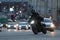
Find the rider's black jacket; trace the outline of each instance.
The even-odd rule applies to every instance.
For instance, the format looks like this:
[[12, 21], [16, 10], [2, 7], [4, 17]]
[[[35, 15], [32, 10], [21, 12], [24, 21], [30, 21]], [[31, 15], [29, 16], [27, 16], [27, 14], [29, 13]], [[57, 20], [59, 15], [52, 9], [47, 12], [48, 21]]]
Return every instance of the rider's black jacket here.
[[38, 13], [34, 12], [32, 12], [32, 15], [30, 19], [34, 19], [38, 20], [39, 23], [41, 23], [41, 21], [44, 21], [44, 18], [39, 15]]

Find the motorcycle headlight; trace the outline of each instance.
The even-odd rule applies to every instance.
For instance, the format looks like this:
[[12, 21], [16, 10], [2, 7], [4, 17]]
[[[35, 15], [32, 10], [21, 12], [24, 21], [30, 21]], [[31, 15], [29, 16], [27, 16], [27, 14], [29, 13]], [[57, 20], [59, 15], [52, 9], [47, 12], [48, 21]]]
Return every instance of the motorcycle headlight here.
[[51, 28], [54, 28], [55, 26], [52, 22], [51, 24]]
[[34, 20], [33, 21], [32, 19], [31, 24], [34, 24]]

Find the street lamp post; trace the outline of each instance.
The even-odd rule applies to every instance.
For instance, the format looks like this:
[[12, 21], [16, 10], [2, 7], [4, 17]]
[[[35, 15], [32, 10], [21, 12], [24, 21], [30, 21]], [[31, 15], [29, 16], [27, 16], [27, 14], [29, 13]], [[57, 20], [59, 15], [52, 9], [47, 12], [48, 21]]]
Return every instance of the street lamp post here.
[[[57, 12], [57, 26], [58, 24], [58, 10]], [[58, 9], [58, 0], [57, 1], [57, 11]]]

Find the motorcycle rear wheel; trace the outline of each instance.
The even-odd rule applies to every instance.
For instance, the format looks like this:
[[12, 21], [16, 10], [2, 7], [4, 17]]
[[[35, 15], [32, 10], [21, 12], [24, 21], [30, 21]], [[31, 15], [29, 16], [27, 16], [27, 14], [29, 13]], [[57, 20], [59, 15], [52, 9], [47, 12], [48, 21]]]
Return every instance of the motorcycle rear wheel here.
[[47, 32], [46, 28], [43, 26], [42, 31], [43, 34], [46, 34]]

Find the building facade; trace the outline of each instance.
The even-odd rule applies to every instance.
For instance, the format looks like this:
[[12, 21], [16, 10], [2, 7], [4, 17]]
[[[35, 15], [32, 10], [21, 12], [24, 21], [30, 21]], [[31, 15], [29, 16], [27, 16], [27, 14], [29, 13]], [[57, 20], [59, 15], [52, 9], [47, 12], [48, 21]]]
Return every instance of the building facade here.
[[34, 8], [36, 12], [39, 12], [39, 14], [44, 16], [45, 17], [50, 17], [51, 16], [53, 20], [54, 20], [60, 23], [60, 15], [58, 11], [56, 10], [60, 10], [60, 2], [59, 4], [60, 0], [4, 0], [0, 0], [0, 4], [2, 2], [21, 2], [21, 1], [23, 2], [27, 1], [29, 4], [33, 6], [33, 10]]

